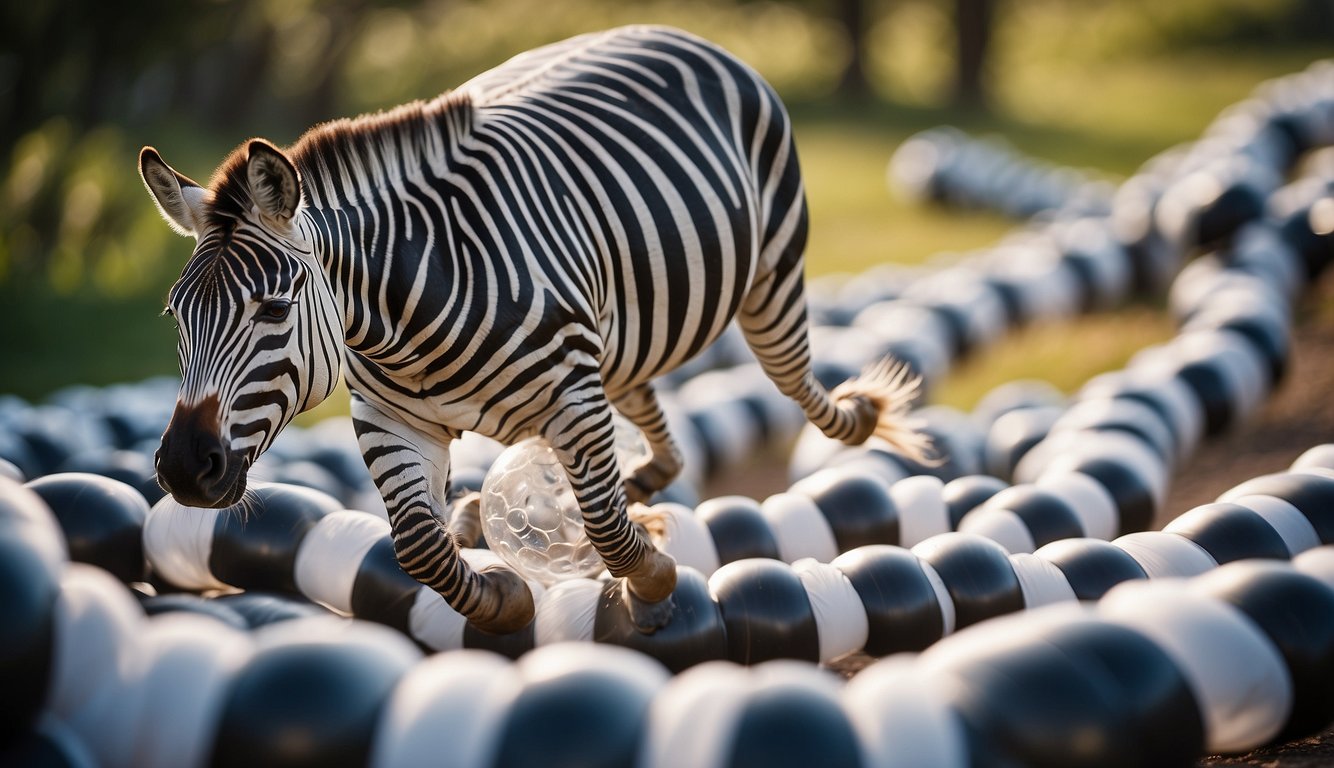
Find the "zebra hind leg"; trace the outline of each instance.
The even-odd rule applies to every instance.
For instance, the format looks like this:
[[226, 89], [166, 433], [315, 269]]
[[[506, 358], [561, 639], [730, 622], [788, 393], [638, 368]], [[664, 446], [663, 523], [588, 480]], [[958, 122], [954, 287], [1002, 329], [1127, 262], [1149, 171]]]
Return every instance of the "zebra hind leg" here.
[[614, 398], [613, 402], [619, 412], [641, 431], [650, 448], [650, 456], [636, 464], [624, 479], [625, 490], [628, 502], [647, 504], [655, 493], [662, 490], [674, 480], [682, 469], [682, 456], [668, 429], [668, 424], [651, 385], [644, 384]]
[[657, 549], [633, 524], [629, 516], [625, 490], [615, 453], [615, 434], [611, 405], [600, 390], [595, 394], [584, 388], [572, 392], [543, 432], [565, 469], [584, 518], [584, 526], [591, 542], [612, 575], [623, 578], [623, 596], [636, 628], [647, 634], [667, 625], [672, 618], [673, 606], [670, 598], [676, 584], [676, 566], [673, 558]]
[[932, 463], [930, 437], [916, 431], [907, 414], [920, 389], [920, 379], [904, 365], [887, 358], [867, 368], [863, 374], [827, 391], [813, 375], [808, 336], [808, 326], [800, 255], [781, 260], [777, 269], [756, 281], [736, 317], [748, 344], [773, 383], [801, 407], [807, 419], [827, 436], [850, 445], [858, 445], [875, 435], [909, 458], [922, 463]]
[[480, 508], [481, 495], [477, 492], [469, 492], [457, 498], [452, 505], [452, 513], [447, 527], [459, 545], [468, 548], [476, 547], [482, 538], [482, 530]]

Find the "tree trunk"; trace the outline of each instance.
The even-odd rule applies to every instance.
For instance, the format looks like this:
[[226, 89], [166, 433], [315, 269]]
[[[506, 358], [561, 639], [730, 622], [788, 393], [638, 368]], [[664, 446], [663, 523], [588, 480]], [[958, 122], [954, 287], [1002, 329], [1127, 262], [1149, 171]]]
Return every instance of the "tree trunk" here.
[[956, 63], [954, 99], [957, 104], [975, 107], [985, 107], [988, 101], [986, 83], [986, 62], [993, 23], [995, 0], [955, 0]]
[[866, 70], [867, 0], [837, 0], [835, 17], [844, 30], [849, 44], [849, 58], [840, 78], [836, 91], [838, 95], [856, 99], [864, 98], [870, 94], [871, 90]]

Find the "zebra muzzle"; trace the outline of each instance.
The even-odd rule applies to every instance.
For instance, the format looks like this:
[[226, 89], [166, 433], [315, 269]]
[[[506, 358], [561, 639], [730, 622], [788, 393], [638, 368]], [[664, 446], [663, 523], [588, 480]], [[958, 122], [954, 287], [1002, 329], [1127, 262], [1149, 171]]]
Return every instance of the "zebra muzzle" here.
[[218, 508], [228, 506], [239, 500], [245, 489], [245, 477], [248, 463], [243, 452], [229, 451], [220, 434], [217, 401], [211, 397], [194, 406], [178, 404], [154, 458], [159, 485], [181, 504], [195, 507]]

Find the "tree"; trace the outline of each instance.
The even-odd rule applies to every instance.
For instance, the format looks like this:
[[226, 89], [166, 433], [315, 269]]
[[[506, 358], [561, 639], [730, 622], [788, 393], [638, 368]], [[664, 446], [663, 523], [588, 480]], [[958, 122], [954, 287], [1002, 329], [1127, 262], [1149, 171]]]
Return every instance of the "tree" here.
[[849, 45], [849, 55], [844, 69], [837, 86], [837, 93], [841, 96], [856, 99], [867, 97], [872, 91], [866, 68], [867, 50], [866, 39], [869, 27], [867, 19], [868, 15], [867, 0], [835, 0], [834, 16], [844, 31]]
[[[995, 0], [953, 0], [953, 14], [956, 51], [952, 98], [956, 104], [974, 107], [985, 107], [987, 103], [986, 69], [990, 42], [994, 25]], [[837, 93], [844, 98], [859, 99], [869, 97], [873, 92], [867, 67], [868, 51], [867, 36], [874, 23], [877, 11], [881, 10], [873, 0], [834, 0], [829, 13], [842, 29], [849, 44], [849, 55], [837, 86]]]
[[974, 107], [985, 107], [987, 102], [986, 73], [987, 56], [994, 22], [995, 0], [954, 0], [954, 23], [956, 46], [956, 56], [953, 98], [956, 104]]

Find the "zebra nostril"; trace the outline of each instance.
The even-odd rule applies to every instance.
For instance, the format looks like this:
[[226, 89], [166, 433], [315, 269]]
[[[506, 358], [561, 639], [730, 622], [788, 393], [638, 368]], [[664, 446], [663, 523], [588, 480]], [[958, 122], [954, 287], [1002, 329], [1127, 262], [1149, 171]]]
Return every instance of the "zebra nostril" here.
[[223, 479], [226, 471], [226, 456], [220, 444], [207, 447], [201, 459], [200, 469], [196, 477], [201, 488], [208, 488], [214, 486]]

